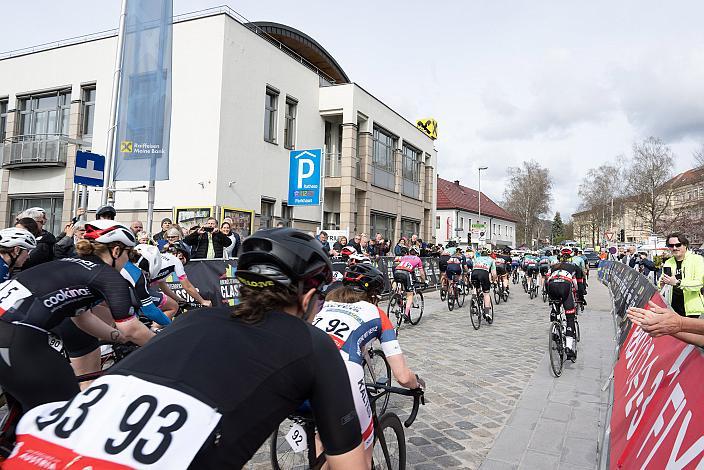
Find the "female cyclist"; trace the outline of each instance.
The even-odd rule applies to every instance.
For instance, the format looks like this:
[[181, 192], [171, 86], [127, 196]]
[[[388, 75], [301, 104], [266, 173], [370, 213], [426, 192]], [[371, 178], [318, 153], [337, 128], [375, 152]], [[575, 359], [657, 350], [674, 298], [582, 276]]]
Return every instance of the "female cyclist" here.
[[21, 268], [27, 259], [29, 254], [29, 250], [36, 248], [36, 242], [35, 238], [30, 232], [25, 229], [19, 228], [7, 228], [0, 231], [0, 283], [9, 279], [12, 270], [16, 268]]

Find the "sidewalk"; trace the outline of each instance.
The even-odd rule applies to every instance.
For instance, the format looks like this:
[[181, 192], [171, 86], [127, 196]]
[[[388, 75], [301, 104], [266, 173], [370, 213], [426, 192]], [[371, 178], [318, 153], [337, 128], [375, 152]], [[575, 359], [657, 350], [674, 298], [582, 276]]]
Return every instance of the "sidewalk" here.
[[506, 425], [495, 441], [486, 459], [481, 466], [481, 470], [506, 469], [535, 469], [566, 468], [579, 470], [597, 468], [597, 451], [601, 441], [606, 423], [606, 408], [609, 400], [608, 393], [600, 390], [611, 374], [615, 350], [614, 328], [611, 313], [611, 299], [607, 288], [598, 282], [595, 273], [590, 283], [587, 308], [579, 317], [581, 340], [576, 363], [566, 362], [561, 377], [555, 378], [550, 369], [549, 357], [547, 353], [547, 328], [545, 332], [546, 352]]

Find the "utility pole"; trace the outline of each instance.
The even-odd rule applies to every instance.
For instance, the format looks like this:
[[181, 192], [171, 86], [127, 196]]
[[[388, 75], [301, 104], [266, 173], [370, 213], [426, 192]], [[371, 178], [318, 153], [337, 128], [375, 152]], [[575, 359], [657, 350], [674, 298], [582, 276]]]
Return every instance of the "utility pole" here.
[[[488, 167], [479, 167], [478, 170], [478, 220], [479, 218], [478, 223], [481, 224], [481, 191], [481, 171], [486, 169], [487, 171]], [[486, 229], [485, 231], [485, 238], [486, 236]]]

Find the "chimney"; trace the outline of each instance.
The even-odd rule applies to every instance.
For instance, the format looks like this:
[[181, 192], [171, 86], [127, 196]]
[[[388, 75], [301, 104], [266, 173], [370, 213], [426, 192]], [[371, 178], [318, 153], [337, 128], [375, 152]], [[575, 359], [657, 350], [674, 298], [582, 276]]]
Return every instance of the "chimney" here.
[[458, 186], [460, 185], [460, 181], [459, 180], [455, 180], [454, 183], [454, 184]]

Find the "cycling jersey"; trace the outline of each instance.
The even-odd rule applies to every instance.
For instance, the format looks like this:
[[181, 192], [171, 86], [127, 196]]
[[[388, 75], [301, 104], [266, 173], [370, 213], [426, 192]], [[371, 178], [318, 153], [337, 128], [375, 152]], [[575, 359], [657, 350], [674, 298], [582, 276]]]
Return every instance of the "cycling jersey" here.
[[153, 296], [148, 287], [146, 277], [143, 271], [131, 262], [127, 262], [120, 273], [134, 288], [135, 294], [141, 305], [140, 310], [142, 314], [151, 320], [157, 322], [160, 326], [168, 325], [171, 321], [154, 303]]
[[179, 282], [180, 281], [187, 277], [182, 262], [175, 256], [169, 253], [162, 253], [161, 256], [162, 260], [161, 269], [155, 277], [151, 279], [152, 284], [156, 283], [165, 279], [173, 273]]
[[0, 282], [4, 282], [10, 278], [10, 271], [9, 267], [2, 257], [0, 257]]
[[480, 257], [475, 257], [473, 269], [478, 270], [490, 271], [495, 270], [496, 266], [495, 260], [488, 256], [478, 256]]
[[520, 264], [520, 258], [518, 257], [512, 257], [511, 260], [511, 265], [515, 267], [518, 267]]
[[578, 294], [583, 295], [584, 291], [584, 285], [583, 272], [580, 267], [570, 262], [561, 262], [551, 267], [548, 277], [548, 282], [565, 283], [570, 283], [577, 290]]
[[25, 271], [21, 271], [15, 278], [0, 285], [0, 320], [27, 325], [47, 331], [59, 325], [65, 318], [75, 316], [104, 301], [108, 303], [114, 320], [118, 322], [133, 318], [138, 304], [129, 283], [114, 269], [106, 264], [95, 255], [82, 258], [65, 258], [38, 265]]
[[570, 260], [570, 262], [574, 264], [580, 268], [583, 272], [586, 271], [586, 265], [584, 260], [585, 259], [580, 256], [573, 256]]
[[558, 257], [553, 255], [554, 256], [550, 256], [549, 259], [550, 265], [552, 266], [558, 263], [559, 261]]
[[422, 269], [423, 267], [421, 259], [419, 257], [411, 255], [407, 255], [397, 258], [397, 264], [394, 269], [406, 271], [411, 272], [415, 272], [415, 269]]
[[448, 262], [450, 255], [440, 255], [438, 259], [439, 268], [440, 272], [445, 272]]
[[[249, 324], [231, 316], [231, 309], [211, 308], [180, 318], [147, 344], [110, 369], [110, 374], [98, 380], [68, 403], [53, 403], [33, 410], [19, 422], [15, 461], [22, 464], [37, 449], [55, 459], [58, 469], [80, 456], [81, 469], [98, 459], [131, 468], [206, 469], [241, 468], [246, 464], [282, 421], [306, 400], [310, 399], [317, 427], [327, 454], [339, 455], [356, 448], [361, 440], [347, 373], [339, 352], [326, 334], [292, 315], [274, 311], [268, 313], [260, 322]], [[61, 418], [64, 414], [83, 417], [72, 421], [69, 429]], [[124, 433], [125, 423], [130, 424], [130, 435]]]
[[453, 255], [448, 259], [446, 271], [449, 275], [457, 275], [462, 273], [462, 269], [463, 263], [462, 259], [457, 255]]
[[541, 266], [545, 265], [549, 265], [550, 263], [549, 257], [545, 256], [543, 256], [539, 258], [538, 263]]

